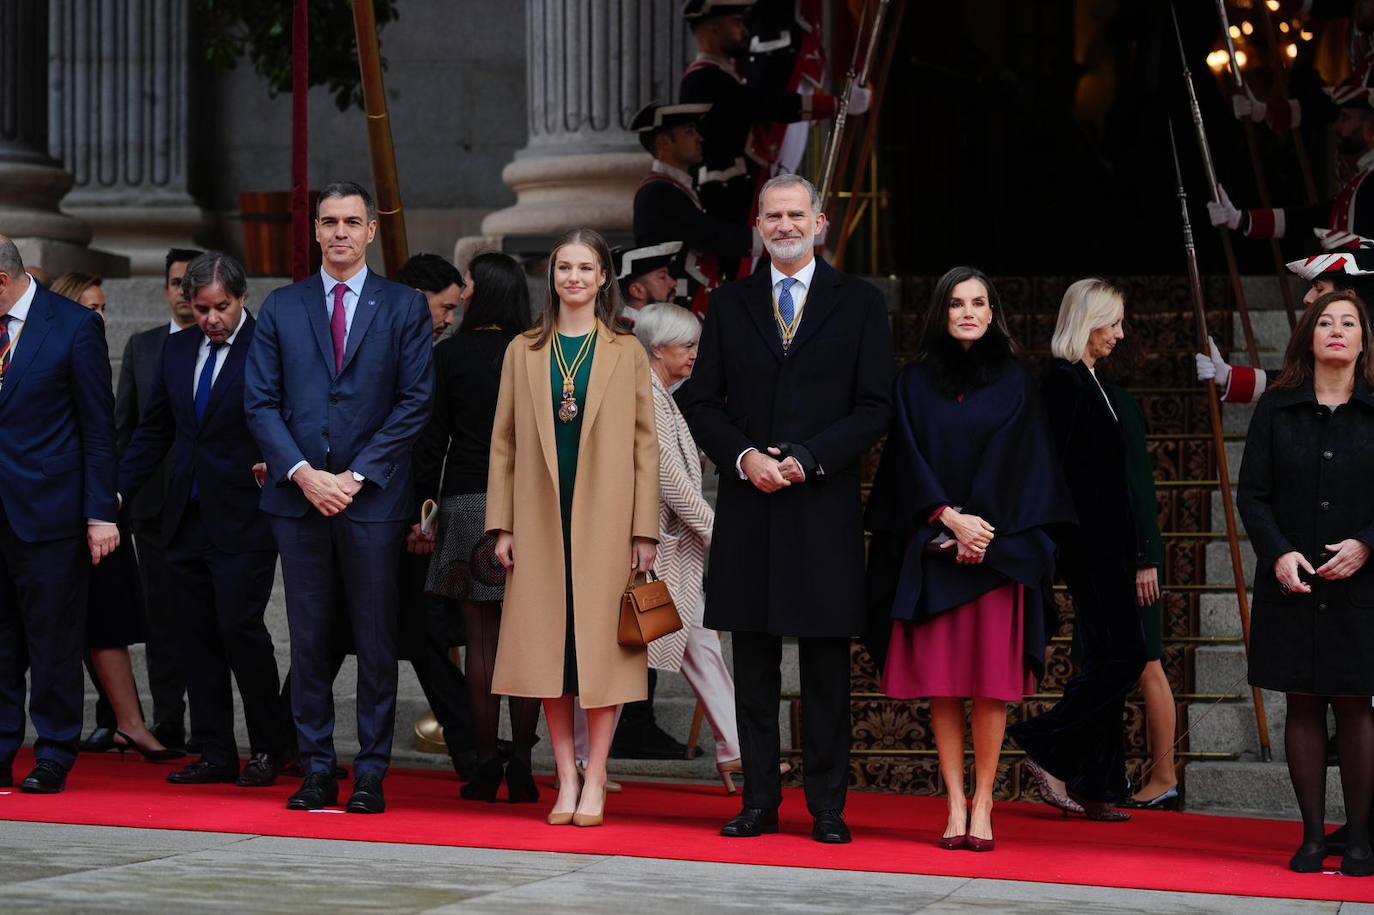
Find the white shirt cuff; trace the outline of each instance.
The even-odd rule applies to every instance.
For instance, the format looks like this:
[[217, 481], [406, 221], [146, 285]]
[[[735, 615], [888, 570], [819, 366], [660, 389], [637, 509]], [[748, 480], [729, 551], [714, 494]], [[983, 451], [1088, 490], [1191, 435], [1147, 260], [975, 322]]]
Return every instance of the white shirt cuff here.
[[308, 461], [302, 460], [291, 467], [287, 474], [287, 479], [291, 480], [298, 470], [303, 467], [308, 465]]
[[749, 447], [740, 453], [735, 463], [735, 468], [740, 479], [745, 480], [749, 479], [742, 469], [742, 460], [748, 453], [758, 451], [756, 447]]
[[355, 471], [350, 471], [354, 480], [357, 482], [361, 483], [366, 481], [366, 477], [363, 475]]
[[112, 526], [116, 526], [116, 522], [101, 520], [102, 519], [89, 518], [87, 522], [89, 525]]

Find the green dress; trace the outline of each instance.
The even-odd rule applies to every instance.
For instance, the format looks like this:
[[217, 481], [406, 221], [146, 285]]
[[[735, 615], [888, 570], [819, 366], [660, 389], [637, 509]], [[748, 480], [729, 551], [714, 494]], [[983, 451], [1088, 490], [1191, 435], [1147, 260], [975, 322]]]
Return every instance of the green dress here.
[[565, 364], [571, 365], [587, 336], [570, 337], [555, 333], [550, 350], [552, 396], [565, 567], [566, 619], [563, 695], [578, 695], [578, 682], [575, 641], [571, 546], [571, 523], [573, 499], [586, 397], [596, 344], [593, 339], [587, 357], [574, 374], [574, 398], [578, 408], [576, 417], [570, 422], [564, 423], [557, 417], [563, 398], [563, 378], [552, 346], [560, 346]]
[[[1153, 467], [1146, 442], [1147, 426], [1140, 404], [1128, 391], [1118, 385], [1108, 384], [1107, 389], [1117, 407], [1126, 447], [1126, 469], [1136, 530], [1137, 569], [1153, 565], [1159, 571], [1161, 586], [1163, 582], [1165, 553], [1158, 525], [1159, 504], [1153, 476]], [[1162, 600], [1140, 609], [1146, 644], [1147, 660], [1160, 660], [1162, 656]]]

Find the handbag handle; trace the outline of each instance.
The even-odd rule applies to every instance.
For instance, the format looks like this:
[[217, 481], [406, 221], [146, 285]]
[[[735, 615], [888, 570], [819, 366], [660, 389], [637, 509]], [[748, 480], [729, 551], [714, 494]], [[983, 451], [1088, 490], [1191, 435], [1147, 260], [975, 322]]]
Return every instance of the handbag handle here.
[[633, 589], [636, 584], [636, 580], [643, 574], [646, 583], [659, 581], [654, 571], [650, 570], [646, 572], [639, 572], [635, 570], [631, 570], [626, 586], [627, 590]]

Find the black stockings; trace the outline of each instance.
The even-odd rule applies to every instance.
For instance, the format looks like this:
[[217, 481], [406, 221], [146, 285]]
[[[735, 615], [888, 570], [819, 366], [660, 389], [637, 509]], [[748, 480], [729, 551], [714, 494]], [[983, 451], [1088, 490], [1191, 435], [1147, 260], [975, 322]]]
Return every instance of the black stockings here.
[[1289, 770], [1304, 824], [1304, 849], [1312, 850], [1324, 843], [1327, 739], [1326, 710], [1329, 703], [1336, 718], [1336, 745], [1348, 826], [1347, 848], [1369, 854], [1369, 813], [1374, 794], [1374, 718], [1368, 697], [1327, 697], [1289, 693], [1287, 699], [1285, 751]]
[[[464, 601], [462, 605], [466, 635], [465, 668], [479, 761], [485, 762], [497, 756], [497, 742], [501, 697], [492, 694], [491, 689], [499, 636], [501, 605], [496, 602]], [[514, 757], [529, 765], [541, 706], [538, 699], [509, 697]]]

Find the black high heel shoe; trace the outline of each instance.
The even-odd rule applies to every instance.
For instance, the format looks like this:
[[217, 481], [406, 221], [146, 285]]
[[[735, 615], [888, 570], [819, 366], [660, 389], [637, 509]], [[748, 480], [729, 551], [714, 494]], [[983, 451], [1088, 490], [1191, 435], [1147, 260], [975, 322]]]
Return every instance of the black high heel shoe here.
[[502, 780], [505, 774], [505, 766], [499, 758], [492, 758], [479, 765], [473, 778], [460, 788], [460, 796], [467, 800], [494, 802]]
[[141, 746], [129, 735], [119, 730], [115, 730], [115, 739], [113, 745], [118, 752], [122, 763], [126, 753], [131, 749], [137, 752], [146, 762], [167, 762], [184, 758], [186, 754], [183, 750], [164, 748], [156, 750], [150, 750]]
[[539, 789], [535, 781], [530, 768], [523, 760], [513, 757], [508, 763], [506, 769], [506, 779], [508, 794], [508, 802], [513, 803], [535, 803], [539, 801], [540, 797]]
[[1324, 843], [1315, 845], [1304, 844], [1291, 856], [1289, 864], [1290, 870], [1299, 873], [1322, 873], [1324, 861], [1328, 854], [1328, 849]]
[[1150, 810], [1167, 810], [1174, 811], [1178, 810], [1181, 804], [1181, 798], [1179, 789], [1175, 786], [1148, 800], [1136, 800], [1132, 798], [1124, 802], [1121, 806], [1133, 809]]

